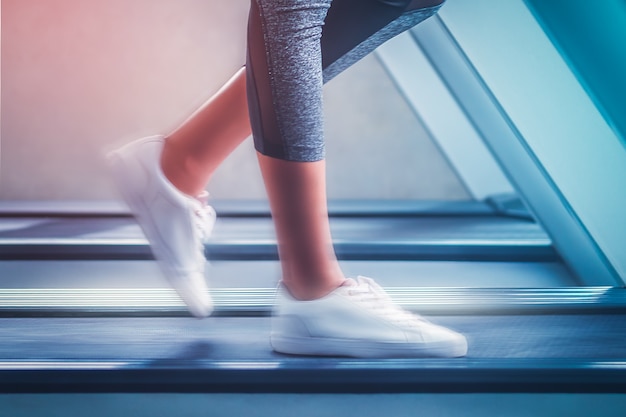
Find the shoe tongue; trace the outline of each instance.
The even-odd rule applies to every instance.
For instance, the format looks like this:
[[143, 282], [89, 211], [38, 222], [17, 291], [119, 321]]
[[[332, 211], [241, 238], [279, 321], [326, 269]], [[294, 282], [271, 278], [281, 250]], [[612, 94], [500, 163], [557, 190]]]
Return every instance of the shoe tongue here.
[[358, 283], [352, 278], [346, 278], [342, 284], [341, 287], [349, 287], [358, 286]]
[[207, 205], [209, 197], [209, 193], [206, 191], [204, 191], [199, 194], [193, 197], [203, 205], [203, 206]]

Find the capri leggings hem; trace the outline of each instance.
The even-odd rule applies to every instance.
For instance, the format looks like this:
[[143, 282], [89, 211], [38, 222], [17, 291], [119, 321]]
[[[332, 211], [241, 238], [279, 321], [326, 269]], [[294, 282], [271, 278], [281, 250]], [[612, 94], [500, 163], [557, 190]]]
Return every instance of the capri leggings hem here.
[[405, 11], [410, 0], [387, 2], [380, 0], [252, 0], [248, 28], [247, 79], [248, 102], [255, 149], [265, 156], [289, 161], [304, 162], [314, 162], [326, 158], [323, 133], [322, 86], [383, 43], [436, 13], [441, 5]]

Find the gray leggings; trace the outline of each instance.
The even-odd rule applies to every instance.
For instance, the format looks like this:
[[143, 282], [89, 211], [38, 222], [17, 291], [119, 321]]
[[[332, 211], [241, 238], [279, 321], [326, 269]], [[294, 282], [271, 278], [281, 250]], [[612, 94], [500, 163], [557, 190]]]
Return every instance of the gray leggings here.
[[444, 0], [251, 0], [248, 28], [247, 77], [248, 102], [255, 147], [257, 151], [267, 156], [290, 161], [312, 162], [324, 159], [324, 144], [322, 110], [322, 85], [389, 39], [410, 28], [436, 13]]

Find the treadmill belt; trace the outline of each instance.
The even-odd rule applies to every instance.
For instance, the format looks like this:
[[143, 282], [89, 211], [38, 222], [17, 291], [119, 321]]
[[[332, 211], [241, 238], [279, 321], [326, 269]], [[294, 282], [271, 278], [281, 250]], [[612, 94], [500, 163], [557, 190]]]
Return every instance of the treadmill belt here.
[[[202, 320], [186, 318], [0, 318], [0, 361], [75, 360], [140, 360], [147, 366], [177, 361], [228, 361], [269, 360], [284, 362], [315, 361], [324, 365], [325, 358], [303, 358], [272, 353], [269, 341], [269, 317], [221, 317]], [[589, 315], [514, 315], [492, 316], [443, 316], [429, 318], [434, 322], [454, 329], [466, 335], [470, 346], [467, 358], [453, 360], [460, 362], [489, 358], [560, 359], [583, 359], [626, 360], [626, 314], [593, 314]]]

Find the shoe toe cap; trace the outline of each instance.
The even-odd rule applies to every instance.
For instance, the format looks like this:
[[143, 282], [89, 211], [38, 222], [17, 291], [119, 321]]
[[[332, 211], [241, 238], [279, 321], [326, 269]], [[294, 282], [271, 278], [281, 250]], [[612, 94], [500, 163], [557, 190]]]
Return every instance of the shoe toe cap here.
[[213, 310], [213, 304], [204, 275], [198, 272], [187, 274], [182, 274], [169, 280], [182, 300], [186, 305], [190, 313], [195, 317], [202, 318], [209, 316]]
[[183, 297], [183, 300], [187, 306], [190, 313], [195, 317], [199, 318], [203, 318], [207, 317], [212, 313], [213, 309], [213, 304], [211, 299], [207, 292], [204, 294], [194, 294], [193, 298], [192, 296]]

